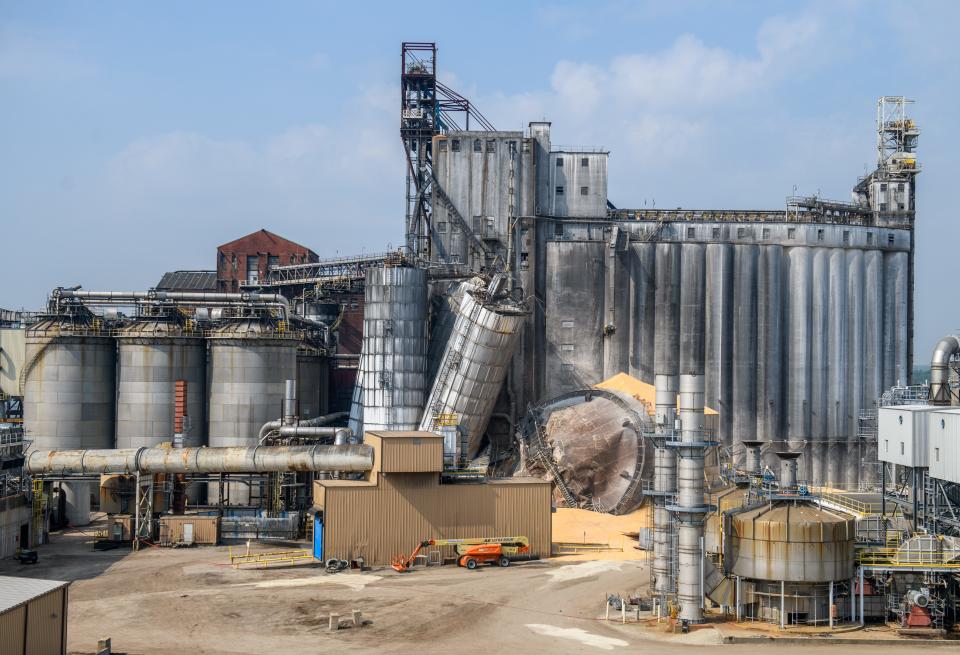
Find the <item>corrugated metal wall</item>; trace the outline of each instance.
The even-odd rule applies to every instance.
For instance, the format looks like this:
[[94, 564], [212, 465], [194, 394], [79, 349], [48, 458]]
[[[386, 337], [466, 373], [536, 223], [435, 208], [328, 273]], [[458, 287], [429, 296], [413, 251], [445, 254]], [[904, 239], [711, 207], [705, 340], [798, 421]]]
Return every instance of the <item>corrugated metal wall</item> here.
[[546, 482], [515, 482], [503, 481], [475, 484], [440, 485], [436, 473], [387, 473], [380, 476], [378, 484], [367, 486], [331, 486], [315, 496], [325, 504], [323, 545], [325, 558], [353, 559], [360, 556], [371, 565], [387, 565], [394, 555], [411, 552], [420, 541], [432, 538], [462, 538], [524, 535], [529, 539], [532, 555], [549, 558], [551, 550], [551, 484]]
[[26, 655], [48, 655], [65, 652], [67, 591], [65, 587], [39, 597], [27, 604]]
[[193, 524], [193, 543], [200, 544], [214, 544], [218, 542], [220, 522], [219, 517], [196, 516], [179, 516], [175, 517], [161, 517], [159, 531], [160, 544], [165, 545], [184, 542], [184, 525]]
[[4, 653], [10, 652], [18, 655], [22, 653], [25, 633], [26, 606], [20, 606], [0, 615], [0, 647], [2, 647]]
[[443, 438], [433, 433], [417, 432], [390, 433], [388, 438], [383, 437], [377, 432], [367, 432], [364, 440], [375, 447], [381, 458], [379, 469], [385, 472], [438, 472], [443, 470]]
[[[14, 496], [0, 499], [0, 558], [4, 559], [13, 556], [20, 545], [19, 541], [21, 526], [30, 523], [31, 517], [31, 509], [24, 496]], [[26, 547], [30, 544], [22, 544]]]

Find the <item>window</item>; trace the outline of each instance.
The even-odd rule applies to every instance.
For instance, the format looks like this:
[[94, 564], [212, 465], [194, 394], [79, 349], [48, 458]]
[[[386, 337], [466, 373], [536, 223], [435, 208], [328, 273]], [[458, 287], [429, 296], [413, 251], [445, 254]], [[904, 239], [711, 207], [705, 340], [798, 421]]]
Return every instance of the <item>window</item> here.
[[514, 153], [516, 152], [516, 141], [511, 140], [507, 142], [508, 146], [509, 152]]
[[585, 196], [587, 196], [589, 192], [587, 186], [583, 186], [581, 187], [580, 188], [580, 195]]
[[446, 233], [447, 231], [447, 222], [438, 222], [437, 225], [437, 232], [440, 233]]
[[557, 186], [556, 189], [556, 195], [563, 195], [564, 193], [564, 187], [562, 186]]
[[575, 348], [574, 344], [562, 344], [561, 347], [561, 351], [564, 352], [572, 352], [576, 349]]
[[248, 281], [256, 282], [259, 278], [259, 257], [255, 255], [247, 256], [246, 261], [246, 276]]
[[867, 245], [872, 245], [873, 243], [873, 238], [874, 236], [872, 232], [868, 232], [867, 235]]
[[737, 238], [740, 239], [744, 238], [746, 234], [746, 229], [740, 226], [737, 230]]
[[822, 241], [824, 240], [825, 230], [823, 229], [818, 229], [817, 232], [817, 239], [818, 241]]
[[561, 223], [557, 222], [554, 226], [554, 237], [564, 237], [564, 229]]
[[562, 321], [561, 322], [561, 328], [573, 328], [574, 326], [574, 321], [572, 320], [564, 320]]
[[442, 152], [446, 152], [447, 148], [447, 144], [446, 140], [440, 140], [439, 145], [439, 151]]
[[486, 152], [491, 153], [492, 153], [496, 151], [496, 144], [495, 140], [492, 139], [488, 139], [486, 143]]
[[904, 183], [900, 182], [902, 183], [898, 183], [897, 190], [901, 192], [905, 191], [905, 187]]
[[279, 266], [279, 256], [268, 256], [268, 268]]
[[686, 235], [687, 239], [694, 239], [695, 237], [695, 228], [689, 226], [686, 230]]
[[451, 143], [451, 150], [454, 152], [459, 152], [461, 149], [461, 144], [460, 139], [453, 139]]
[[850, 234], [849, 230], [844, 230], [842, 235], [842, 239], [844, 244], [849, 244], [850, 242]]
[[481, 233], [482, 225], [482, 216], [473, 216], [473, 232], [477, 234]]
[[556, 160], [556, 167], [562, 167], [563, 165], [563, 158], [561, 157], [557, 157]]
[[905, 447], [904, 442], [901, 441], [900, 444], [900, 454], [903, 455], [905, 454]]
[[880, 205], [880, 211], [886, 211], [887, 209], [887, 203], [885, 202], [881, 202]]
[[719, 227], [716, 227], [712, 228], [712, 238], [715, 239], [720, 239], [721, 235], [721, 231]]
[[940, 460], [940, 449], [939, 447], [935, 447], [935, 461], [939, 462]]
[[889, 233], [888, 236], [888, 244], [893, 246], [895, 242], [895, 238], [893, 233]]
[[590, 158], [584, 157], [582, 158], [581, 159], [581, 167], [588, 167], [589, 165], [589, 159]]
[[762, 231], [762, 237], [760, 237], [764, 240], [768, 240], [770, 237], [770, 228], [763, 228]]
[[882, 192], [886, 192], [887, 190], [887, 184], [885, 183], [881, 183], [880, 187], [880, 191]]
[[482, 152], [482, 143], [480, 139], [475, 139], [473, 143], [473, 150], [475, 153]]
[[885, 452], [889, 452], [889, 441], [887, 440], [884, 441], [885, 445]]
[[568, 363], [562, 363], [561, 366], [561, 371], [565, 372], [566, 373], [572, 373], [574, 369], [573, 365]]
[[788, 228], [788, 239], [792, 239], [791, 240], [795, 239], [796, 235], [796, 228], [790, 227], [792, 228]]

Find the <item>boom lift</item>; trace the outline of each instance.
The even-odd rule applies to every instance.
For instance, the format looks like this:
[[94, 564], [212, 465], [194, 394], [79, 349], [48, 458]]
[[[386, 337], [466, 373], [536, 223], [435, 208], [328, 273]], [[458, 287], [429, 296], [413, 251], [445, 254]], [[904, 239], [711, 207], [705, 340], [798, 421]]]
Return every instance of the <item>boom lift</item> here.
[[431, 539], [420, 542], [410, 556], [396, 554], [392, 561], [392, 568], [399, 572], [411, 571], [417, 556], [422, 549], [434, 546], [454, 546], [458, 556], [458, 565], [473, 570], [480, 564], [497, 564], [502, 567], [510, 566], [510, 557], [530, 553], [529, 540], [524, 536], [505, 537], [450, 539]]

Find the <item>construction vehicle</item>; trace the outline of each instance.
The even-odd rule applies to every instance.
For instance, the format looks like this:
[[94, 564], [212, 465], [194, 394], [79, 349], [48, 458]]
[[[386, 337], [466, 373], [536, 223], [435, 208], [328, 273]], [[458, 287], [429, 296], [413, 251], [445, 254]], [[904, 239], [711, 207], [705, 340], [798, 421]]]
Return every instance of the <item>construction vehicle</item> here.
[[421, 541], [410, 555], [396, 555], [392, 560], [392, 568], [399, 572], [406, 572], [411, 570], [421, 550], [433, 546], [453, 546], [458, 556], [457, 564], [473, 571], [480, 564], [498, 565], [502, 567], [509, 566], [511, 557], [530, 553], [529, 540], [524, 536], [506, 537], [451, 539], [433, 539]]

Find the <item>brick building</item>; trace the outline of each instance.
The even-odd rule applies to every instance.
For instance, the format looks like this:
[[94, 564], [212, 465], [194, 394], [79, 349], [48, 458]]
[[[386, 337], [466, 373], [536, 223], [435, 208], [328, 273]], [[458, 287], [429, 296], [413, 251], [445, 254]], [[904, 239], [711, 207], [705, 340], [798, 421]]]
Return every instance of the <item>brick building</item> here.
[[235, 292], [239, 291], [241, 281], [255, 281], [263, 278], [269, 266], [297, 264], [315, 262], [319, 260], [318, 255], [310, 249], [263, 229], [217, 247], [217, 290], [223, 292]]

